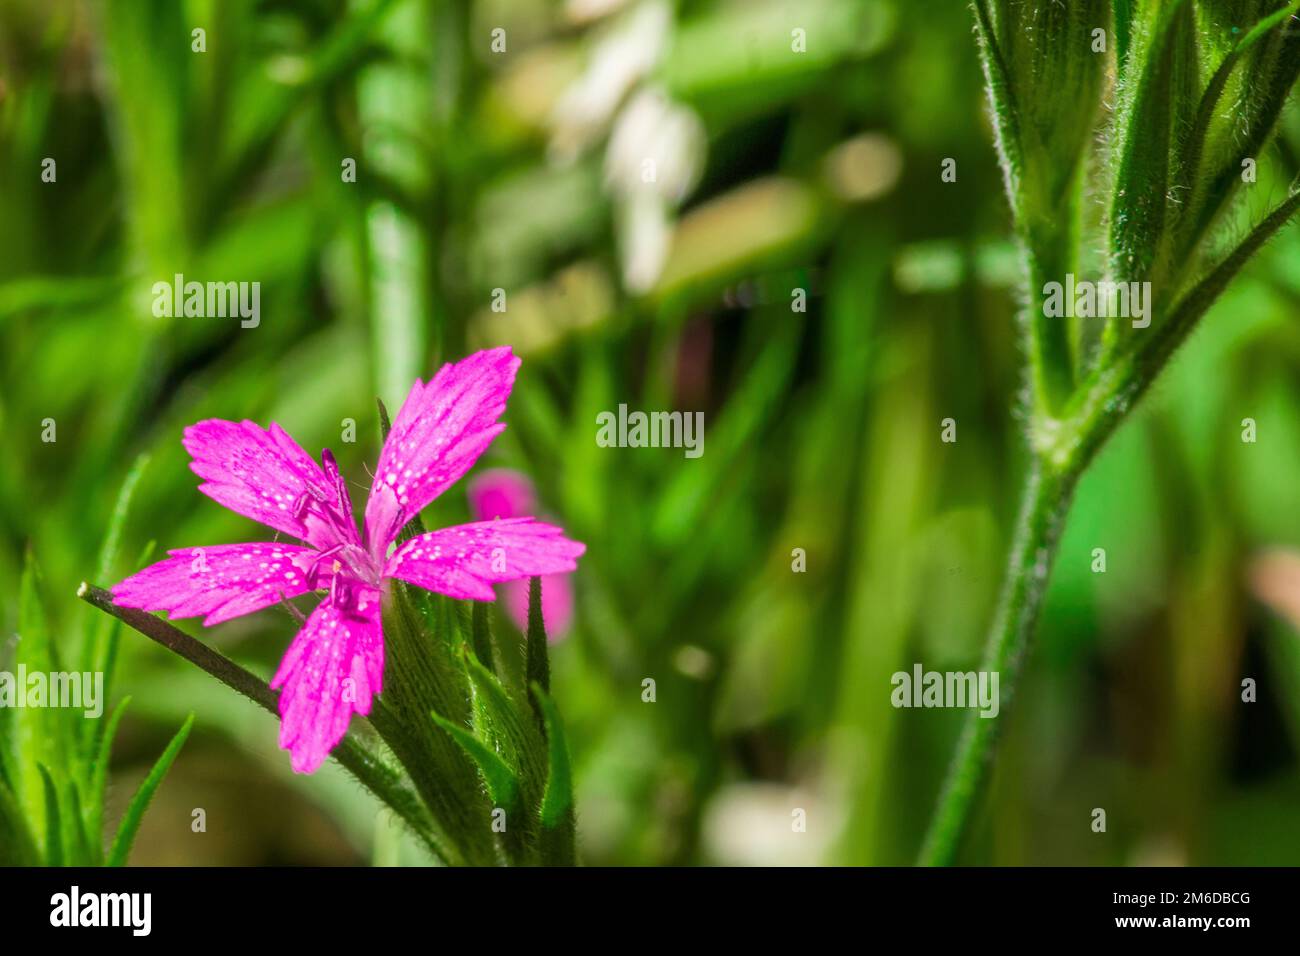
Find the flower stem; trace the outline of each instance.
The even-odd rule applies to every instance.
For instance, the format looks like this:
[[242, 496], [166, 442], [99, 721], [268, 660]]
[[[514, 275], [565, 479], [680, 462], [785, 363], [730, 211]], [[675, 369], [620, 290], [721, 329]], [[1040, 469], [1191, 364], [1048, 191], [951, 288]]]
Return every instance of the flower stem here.
[[[184, 658], [278, 717], [277, 695], [265, 682], [239, 665], [161, 619], [143, 611], [116, 606], [109, 591], [83, 582], [77, 593], [82, 600], [122, 621], [135, 630]], [[444, 841], [434, 833], [423, 806], [396, 772], [381, 762], [377, 757], [351, 737], [345, 737], [330, 755], [353, 774], [362, 784], [406, 822], [439, 862], [453, 862]]]
[[973, 711], [968, 715], [918, 860], [925, 865], [948, 865], [955, 856], [985, 776], [999, 728], [1012, 697], [1029, 638], [1035, 626], [1058, 547], [1061, 530], [1079, 471], [1058, 472], [1036, 459], [1026, 479], [1019, 520], [998, 610], [989, 638], [983, 665], [985, 671], [999, 673], [1000, 718], [983, 718]]

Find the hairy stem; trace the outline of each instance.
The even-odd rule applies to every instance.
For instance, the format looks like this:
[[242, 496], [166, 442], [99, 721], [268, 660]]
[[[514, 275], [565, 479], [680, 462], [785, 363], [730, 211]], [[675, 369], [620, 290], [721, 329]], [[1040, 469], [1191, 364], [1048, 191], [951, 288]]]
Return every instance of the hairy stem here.
[[[135, 630], [184, 658], [278, 717], [277, 693], [255, 675], [192, 637], [157, 617], [140, 610], [116, 606], [109, 591], [82, 582], [77, 595], [91, 605], [117, 618]], [[352, 737], [345, 737], [330, 754], [368, 789], [406, 822], [439, 862], [449, 862], [447, 850], [433, 833], [423, 806], [398, 775]]]
[[1035, 412], [1041, 416], [1056, 416], [1066, 403], [1074, 387], [1075, 346], [1072, 342], [1069, 319], [1045, 315], [1042, 292], [1048, 282], [1064, 282], [1066, 274], [1073, 270], [1073, 235], [1069, 223], [1072, 216], [1072, 204], [1067, 201], [1057, 213], [1057, 220], [1050, 225], [1044, 224], [1030, 230], [1025, 238], [1025, 272], [1028, 285], [1025, 305], [1030, 339], [1030, 365], [1036, 405]]
[[1058, 547], [1060, 534], [1080, 468], [1061, 473], [1036, 459], [1026, 478], [1018, 524], [998, 611], [990, 633], [982, 668], [999, 674], [1000, 700], [999, 718], [983, 718], [973, 711], [968, 715], [920, 855], [920, 863], [927, 865], [948, 865], [955, 855], [987, 771], [999, 727], [1012, 698], [1030, 635], [1034, 630]]
[[[977, 31], [1009, 201], [1026, 256], [1028, 373], [1031, 395], [1028, 435], [1033, 456], [998, 612], [989, 637], [983, 668], [999, 674], [1002, 713], [1013, 696], [1028, 641], [1034, 629], [1076, 483], [1111, 433], [1120, 425], [1206, 311], [1258, 249], [1300, 211], [1300, 192], [1295, 191], [1201, 278], [1145, 336], [1121, 337], [1121, 323], [1113, 320], [1103, 331], [1100, 351], [1081, 382], [1073, 377], [1082, 349], [1081, 337], [1032, 308], [1046, 278], [1061, 278], [1073, 265], [1071, 219], [1060, 211], [1026, 218], [1039, 207], [1015, 136], [1019, 122], [1012, 81], [987, 0], [974, 0]], [[1229, 191], [1218, 182], [1206, 187], [1201, 170], [1206, 140], [1222, 93], [1242, 56], [1300, 6], [1297, 1], [1265, 18], [1235, 45], [1199, 98], [1189, 142], [1171, 164], [1170, 148], [1177, 140], [1169, 106], [1187, 95], [1185, 70], [1191, 26], [1188, 0], [1173, 0], [1157, 8], [1141, 60], [1135, 59], [1134, 4], [1114, 3], [1121, 85], [1115, 172], [1109, 219], [1110, 273], [1119, 281], [1150, 280], [1160, 288], [1170, 256], [1186, 270], [1199, 240]], [[998, 733], [998, 722], [972, 713], [967, 718], [920, 855], [922, 864], [948, 864], [955, 856], [983, 782]], [[1193, 182], [1192, 200], [1181, 222], [1169, 212], [1169, 177], [1181, 169]]]
[[[1027, 642], [1034, 629], [1059, 542], [1059, 536], [1077, 481], [1110, 435], [1120, 425], [1206, 311], [1255, 252], [1300, 210], [1300, 193], [1294, 193], [1256, 228], [1176, 306], [1146, 345], [1108, 362], [1078, 389], [1067, 420], [1031, 418], [1030, 436], [1035, 461], [1026, 480], [1019, 522], [998, 611], [989, 639], [983, 669], [1000, 673], [1001, 717], [1014, 692]], [[921, 851], [920, 863], [943, 866], [953, 860], [983, 780], [996, 739], [998, 719], [984, 719], [973, 712], [967, 719]]]

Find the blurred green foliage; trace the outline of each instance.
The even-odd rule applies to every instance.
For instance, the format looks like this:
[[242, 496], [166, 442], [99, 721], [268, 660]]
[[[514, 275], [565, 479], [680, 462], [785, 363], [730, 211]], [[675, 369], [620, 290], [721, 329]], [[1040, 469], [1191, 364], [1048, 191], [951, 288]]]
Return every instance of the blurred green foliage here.
[[[1008, 222], [967, 9], [955, 0], [681, 0], [671, 3], [522, 0], [183, 0], [0, 0], [0, 638], [19, 631], [19, 580], [28, 548], [43, 569], [39, 597], [57, 644], [87, 626], [76, 585], [93, 574], [119, 487], [140, 452], [152, 454], [105, 585], [131, 571], [141, 550], [253, 539], [260, 531], [196, 493], [179, 432], [200, 417], [278, 421], [311, 451], [330, 446], [359, 487], [379, 449], [373, 398], [398, 402], [412, 378], [484, 344], [511, 344], [525, 358], [500, 437], [484, 460], [530, 474], [546, 511], [589, 547], [576, 575], [577, 624], [551, 654], [551, 691], [569, 735], [581, 857], [589, 863], [907, 862], [915, 855], [961, 714], [890, 707], [890, 674], [922, 660], [928, 669], [974, 669], [999, 583], [1022, 461], [1012, 409], [1019, 391]], [[1300, 578], [1257, 595], [1252, 560], [1262, 548], [1300, 548], [1293, 477], [1300, 468], [1300, 230], [1287, 230], [1231, 290], [1080, 484], [1038, 638], [965, 861], [995, 863], [1294, 863], [1300, 840], [1300, 648], [1285, 600]], [[195, 728], [143, 822], [134, 863], [422, 862], [421, 854], [336, 767], [293, 778], [266, 714], [131, 633], [121, 641], [114, 692], [130, 695], [109, 797], [116, 814], [188, 712]], [[705, 455], [596, 446], [596, 414], [618, 407], [704, 411]], [[193, 280], [260, 281], [262, 320], [153, 317], [149, 288], [179, 272]], [[181, 624], [261, 675], [270, 675], [296, 624], [270, 610], [211, 630]], [[1299, 166], [1300, 120], [1293, 108], [1246, 201], [1256, 214], [1271, 206]], [[651, 144], [659, 190], [619, 179], [621, 143]], [[469, 517], [462, 487], [431, 507], [434, 526]], [[628, 117], [643, 93], [658, 96], [648, 132]], [[957, 420], [958, 442], [940, 443], [940, 419]], [[191, 808], [207, 808], [208, 833], [191, 831]], [[1240, 702], [1245, 677], [1258, 681], [1258, 703]], [[1108, 833], [1091, 832], [1094, 807], [1107, 809]], [[957, 182], [940, 181], [943, 159], [957, 160]], [[807, 312], [792, 311], [792, 290], [807, 289]], [[1258, 423], [1258, 442], [1240, 440], [1246, 417]], [[792, 832], [792, 810], [806, 810], [807, 832]]]

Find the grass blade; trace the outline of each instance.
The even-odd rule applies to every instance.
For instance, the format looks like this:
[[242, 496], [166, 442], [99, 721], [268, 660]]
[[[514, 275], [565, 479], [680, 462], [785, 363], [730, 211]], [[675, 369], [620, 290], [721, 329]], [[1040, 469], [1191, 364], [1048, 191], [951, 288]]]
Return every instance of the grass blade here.
[[43, 784], [45, 808], [45, 865], [55, 867], [65, 865], [62, 840], [62, 822], [56, 787], [46, 766], [42, 763], [37, 765]]
[[12, 789], [0, 781], [0, 866], [34, 866], [40, 863], [40, 854], [28, 827], [28, 822]]
[[[78, 596], [187, 660], [278, 717], [277, 695], [266, 683], [251, 673], [167, 622], [145, 612], [116, 606], [108, 592], [83, 582], [78, 591]], [[432, 823], [416, 796], [408, 788], [403, 778], [352, 737], [345, 737], [330, 755], [348, 770], [379, 799], [393, 808], [421, 839], [432, 854], [443, 863], [451, 861], [444, 837], [432, 831]], [[378, 727], [382, 710], [376, 707], [371, 719]]]
[[543, 715], [548, 745], [548, 768], [547, 781], [540, 810], [542, 863], [549, 865], [576, 865], [576, 836], [571, 771], [567, 745], [557, 709], [548, 694], [535, 682], [532, 686], [533, 695]]
[[158, 759], [133, 797], [120, 824], [108, 855], [106, 865], [115, 867], [125, 865], [145, 811], [162, 781], [187, 739], [194, 722], [194, 715], [190, 714]]
[[530, 684], [535, 682], [544, 690], [549, 692], [549, 662], [547, 641], [542, 610], [541, 581], [539, 577], [532, 577], [530, 581], [526, 641], [526, 681]]
[[131, 700], [129, 696], [121, 701], [113, 711], [105, 725], [103, 733], [99, 740], [95, 756], [91, 766], [90, 799], [85, 808], [86, 830], [92, 841], [92, 851], [97, 865], [103, 862], [102, 834], [103, 830], [103, 813], [111, 748], [121, 720]]
[[470, 630], [472, 647], [475, 655], [481, 664], [490, 671], [495, 672], [492, 637], [489, 620], [489, 603], [475, 600], [472, 605]]

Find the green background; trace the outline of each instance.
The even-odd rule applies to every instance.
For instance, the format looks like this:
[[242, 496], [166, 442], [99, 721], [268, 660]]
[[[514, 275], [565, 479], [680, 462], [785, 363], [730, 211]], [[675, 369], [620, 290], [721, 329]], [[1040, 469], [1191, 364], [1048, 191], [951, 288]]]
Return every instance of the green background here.
[[[29, 547], [42, 570], [40, 594], [55, 635], [76, 635], [92, 612], [73, 593], [91, 574], [122, 478], [142, 451], [150, 454], [109, 584], [131, 572], [141, 551], [256, 539], [262, 531], [199, 494], [179, 439], [183, 426], [206, 416], [280, 423], [311, 453], [330, 446], [356, 486], [377, 457], [376, 394], [395, 406], [413, 378], [484, 345], [511, 344], [524, 360], [500, 437], [480, 464], [516, 468], [535, 480], [544, 511], [589, 547], [575, 575], [577, 626], [552, 652], [553, 687], [574, 751], [581, 853], [587, 864], [906, 863], [915, 856], [962, 714], [890, 706], [894, 671], [975, 669], [998, 588], [1023, 460], [1014, 408], [1020, 391], [1015, 261], [968, 13], [956, 0], [687, 0], [667, 4], [664, 47], [621, 99], [654, 87], [700, 122], [696, 183], [664, 208], [670, 225], [668, 261], [644, 293], [623, 283], [625, 202], [604, 171], [610, 120], [597, 123], [577, 156], [559, 157], [556, 141], [575, 128], [570, 91], [617, 26], [542, 0], [0, 2], [0, 639], [17, 631], [18, 578]], [[1294, 488], [1300, 457], [1300, 229], [1290, 227], [1235, 284], [1079, 486], [1024, 683], [1004, 712], [997, 768], [961, 860], [997, 864], [1294, 864], [1300, 851], [1300, 516]], [[115, 688], [134, 697], [116, 750], [110, 798], [124, 800], [190, 709], [197, 725], [146, 817], [132, 862], [178, 864], [421, 862], [420, 853], [337, 766], [295, 778], [268, 715], [136, 634], [124, 635]], [[704, 454], [596, 446], [596, 414], [619, 407], [704, 411]], [[261, 282], [261, 321], [152, 316], [150, 287], [180, 272], [190, 279]], [[270, 610], [214, 628], [180, 625], [269, 677], [295, 626]], [[1300, 117], [1291, 109], [1245, 203], [1264, 211], [1300, 166]], [[431, 527], [469, 518], [462, 482], [425, 514]], [[206, 809], [207, 833], [191, 832], [193, 808]], [[1257, 681], [1257, 702], [1241, 702], [1242, 679]], [[956, 420], [957, 442], [939, 441], [944, 418]], [[57, 182], [41, 182], [44, 158], [56, 159]], [[1242, 442], [1242, 419], [1256, 420], [1257, 442]], [[1107, 832], [1093, 833], [1093, 808], [1106, 809]], [[807, 311], [791, 310], [793, 289], [807, 289]], [[940, 180], [944, 159], [956, 159], [957, 182]], [[206, 52], [191, 50], [193, 28], [206, 30]]]

